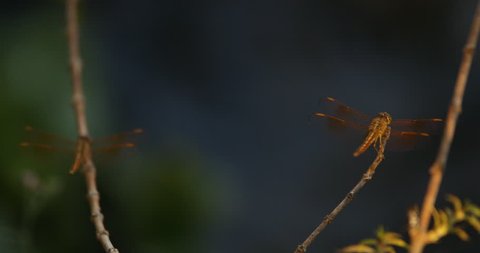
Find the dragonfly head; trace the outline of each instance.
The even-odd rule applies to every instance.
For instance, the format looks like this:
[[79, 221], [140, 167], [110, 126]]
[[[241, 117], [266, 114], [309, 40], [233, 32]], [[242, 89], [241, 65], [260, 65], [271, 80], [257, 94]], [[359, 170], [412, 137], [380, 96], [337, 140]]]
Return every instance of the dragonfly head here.
[[392, 118], [389, 113], [385, 112], [381, 112], [377, 115], [383, 118], [387, 121], [387, 124], [391, 124], [392, 120]]

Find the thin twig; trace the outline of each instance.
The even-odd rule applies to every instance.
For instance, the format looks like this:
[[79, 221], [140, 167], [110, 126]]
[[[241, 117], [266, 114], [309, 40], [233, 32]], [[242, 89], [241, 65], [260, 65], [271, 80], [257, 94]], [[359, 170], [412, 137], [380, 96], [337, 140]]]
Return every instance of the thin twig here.
[[67, 31], [72, 84], [73, 88], [73, 94], [72, 101], [76, 116], [78, 136], [78, 143], [82, 143], [85, 145], [76, 145], [84, 147], [80, 150], [77, 150], [77, 154], [81, 154], [83, 161], [83, 170], [85, 177], [87, 192], [87, 199], [90, 206], [90, 210], [91, 220], [95, 227], [97, 238], [107, 253], [118, 253], [119, 251], [115, 248], [110, 240], [109, 234], [104, 225], [103, 220], [103, 215], [100, 206], [100, 198], [96, 182], [96, 168], [91, 155], [90, 142], [85, 109], [85, 104], [81, 78], [82, 70], [82, 65], [79, 46], [78, 9], [78, 0], [67, 0], [66, 5]]
[[430, 168], [430, 179], [421, 210], [420, 220], [418, 230], [411, 239], [411, 244], [410, 253], [421, 253], [426, 243], [425, 239], [434, 207], [434, 206], [442, 180], [449, 152], [451, 144], [453, 140], [458, 117], [461, 112], [462, 101], [470, 69], [480, 30], [480, 0], [477, 5], [474, 18], [472, 22], [470, 33], [464, 48], [463, 56], [457, 77], [455, 86], [448, 112], [442, 139], [436, 159]]
[[384, 151], [386, 143], [390, 136], [390, 129], [387, 129], [381, 144], [379, 146], [375, 160], [371, 164], [360, 180], [353, 188], [333, 210], [329, 214], [324, 217], [322, 221], [315, 229], [307, 238], [302, 244], [298, 245], [294, 253], [305, 253], [310, 245], [316, 238], [336, 217], [353, 199], [356, 194], [363, 188], [365, 184], [369, 182], [372, 178], [377, 168], [384, 158]]

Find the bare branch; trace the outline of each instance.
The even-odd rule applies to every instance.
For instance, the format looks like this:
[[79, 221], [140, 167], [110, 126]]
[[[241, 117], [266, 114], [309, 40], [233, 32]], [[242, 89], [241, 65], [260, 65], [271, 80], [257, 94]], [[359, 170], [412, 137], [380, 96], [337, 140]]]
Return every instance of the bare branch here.
[[322, 221], [315, 229], [307, 238], [302, 244], [298, 245], [294, 253], [305, 253], [310, 245], [316, 238], [336, 217], [353, 199], [355, 196], [364, 186], [367, 183], [371, 180], [377, 168], [384, 158], [384, 150], [387, 142], [390, 136], [390, 129], [388, 128], [382, 139], [380, 144], [378, 148], [377, 155], [375, 159], [364, 174], [358, 183], [354, 187], [334, 209], [328, 214], [324, 217]]
[[[76, 116], [78, 136], [77, 142], [83, 145], [76, 145], [82, 149], [77, 151], [77, 157], [82, 160], [81, 165], [83, 165], [83, 171], [85, 178], [87, 190], [87, 199], [90, 206], [91, 220], [95, 227], [97, 238], [107, 253], [117, 253], [119, 252], [113, 245], [110, 239], [108, 231], [105, 228], [103, 221], [104, 217], [101, 211], [100, 204], [100, 196], [97, 188], [96, 177], [96, 168], [91, 156], [91, 143], [89, 135], [85, 107], [85, 103], [82, 84], [82, 62], [80, 54], [79, 43], [78, 12], [78, 0], [67, 0], [66, 5], [67, 31], [71, 75], [73, 91], [72, 102]], [[80, 160], [76, 160], [78, 166]]]
[[436, 200], [443, 176], [450, 148], [453, 139], [458, 118], [461, 112], [462, 102], [466, 85], [480, 30], [480, 0], [477, 5], [469, 36], [465, 45], [463, 55], [450, 105], [446, 119], [446, 123], [441, 142], [436, 159], [430, 168], [430, 179], [423, 203], [420, 216], [420, 223], [417, 231], [411, 239], [411, 244], [410, 253], [421, 253], [426, 243], [425, 239]]

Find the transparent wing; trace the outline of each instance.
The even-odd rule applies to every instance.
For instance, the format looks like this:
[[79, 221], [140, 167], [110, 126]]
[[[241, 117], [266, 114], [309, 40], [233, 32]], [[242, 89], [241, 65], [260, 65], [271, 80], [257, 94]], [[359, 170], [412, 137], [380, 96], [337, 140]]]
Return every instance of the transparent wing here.
[[132, 138], [136, 138], [144, 133], [144, 129], [137, 128], [129, 131], [122, 132], [108, 136], [105, 137], [95, 138], [95, 142], [102, 143], [110, 144], [115, 143], [119, 143], [124, 142]]
[[19, 145], [20, 147], [33, 150], [40, 153], [49, 153], [54, 152], [65, 153], [69, 153], [73, 152], [75, 144], [74, 142], [56, 135], [40, 131], [30, 126], [26, 126], [24, 129], [26, 134], [23, 141]]
[[314, 117], [319, 118], [325, 121], [330, 130], [337, 132], [343, 132], [347, 130], [355, 130], [359, 131], [363, 134], [367, 132], [369, 123], [370, 117], [363, 113], [331, 97], [328, 97], [322, 100], [322, 106], [323, 112], [314, 113]]
[[423, 132], [403, 131], [392, 130], [390, 137], [386, 145], [386, 149], [392, 151], [407, 151], [418, 148], [425, 145], [429, 141], [431, 140], [431, 135], [427, 133]]
[[315, 118], [324, 119], [327, 125], [331, 130], [338, 131], [353, 130], [360, 131], [364, 133], [367, 131], [368, 127], [365, 125], [350, 121], [334, 116], [322, 113], [314, 113]]
[[109, 136], [101, 138], [94, 139], [92, 142], [93, 153], [98, 154], [106, 154], [115, 155], [125, 150], [134, 149], [137, 145], [137, 141], [138, 137], [144, 133], [143, 129], [136, 128], [130, 131], [123, 132]]
[[336, 99], [331, 97], [328, 97], [322, 100], [322, 101], [325, 106], [325, 113], [335, 116], [346, 121], [353, 122], [357, 124], [363, 125], [367, 125], [372, 118], [366, 114], [343, 103]]
[[398, 119], [394, 120], [391, 124], [392, 128], [398, 131], [411, 132], [418, 132], [425, 133], [429, 135], [438, 134], [441, 130], [443, 126], [443, 119], [437, 118], [433, 118], [431, 119]]

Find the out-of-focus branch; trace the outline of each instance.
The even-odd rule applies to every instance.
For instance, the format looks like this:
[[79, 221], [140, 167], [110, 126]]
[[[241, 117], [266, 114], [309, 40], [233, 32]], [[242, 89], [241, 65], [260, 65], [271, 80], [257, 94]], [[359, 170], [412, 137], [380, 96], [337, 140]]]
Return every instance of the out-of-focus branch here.
[[77, 145], [77, 149], [81, 146], [81, 150], [77, 150], [77, 156], [82, 159], [83, 171], [85, 178], [87, 190], [87, 199], [90, 206], [90, 212], [92, 223], [94, 224], [97, 238], [107, 253], [117, 253], [119, 252], [113, 245], [110, 239], [109, 234], [104, 225], [103, 221], [104, 217], [101, 211], [100, 204], [100, 198], [96, 181], [96, 168], [91, 155], [90, 141], [86, 116], [85, 105], [82, 83], [82, 63], [80, 54], [79, 43], [78, 12], [78, 0], [66, 0], [66, 7], [67, 31], [69, 53], [69, 58], [73, 91], [72, 102], [76, 116], [78, 137], [76, 142], [83, 145]]
[[430, 179], [421, 210], [420, 219], [418, 230], [411, 239], [411, 244], [410, 253], [421, 253], [426, 244], [426, 234], [428, 229], [434, 206], [443, 177], [446, 164], [451, 144], [453, 140], [458, 117], [460, 116], [463, 97], [470, 69], [480, 30], [480, 0], [477, 5], [469, 36], [465, 45], [463, 55], [450, 105], [446, 119], [446, 123], [441, 142], [436, 159], [430, 168]]
[[294, 253], [305, 253], [310, 245], [316, 238], [336, 217], [353, 199], [356, 194], [363, 188], [365, 184], [369, 182], [372, 178], [377, 168], [384, 158], [384, 150], [387, 142], [390, 136], [390, 129], [388, 129], [384, 135], [382, 142], [379, 146], [377, 151], [377, 155], [375, 159], [371, 164], [360, 180], [353, 188], [333, 210], [329, 214], [324, 217], [322, 221], [315, 229], [307, 238], [302, 244], [298, 245]]

